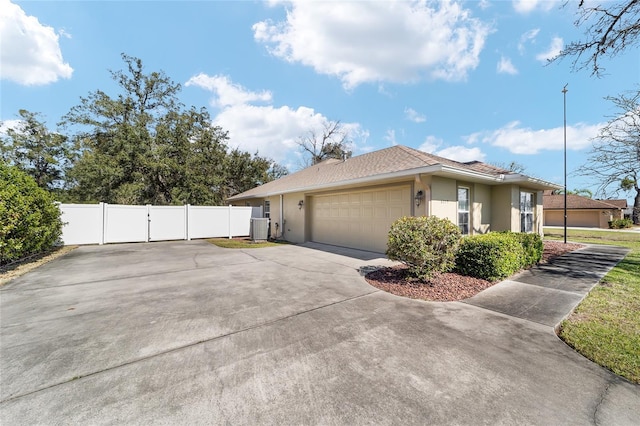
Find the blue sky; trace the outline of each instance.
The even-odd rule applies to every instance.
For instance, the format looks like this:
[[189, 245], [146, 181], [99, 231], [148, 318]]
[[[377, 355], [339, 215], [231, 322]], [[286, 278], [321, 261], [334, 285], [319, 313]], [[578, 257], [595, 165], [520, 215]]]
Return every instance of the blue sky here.
[[398, 143], [461, 161], [478, 160], [496, 164], [515, 161], [525, 166], [527, 174], [562, 184], [563, 180], [563, 87], [567, 82], [568, 189], [594, 187], [590, 180], [572, 175], [586, 160], [591, 138], [615, 111], [605, 97], [633, 89], [640, 81], [639, 51], [631, 49], [602, 65], [607, 69], [603, 78], [592, 77], [589, 70], [572, 71], [570, 59], [546, 65], [546, 59], [553, 56], [564, 44], [582, 38], [583, 30], [575, 27], [577, 2], [547, 1], [491, 1], [441, 2], [232, 1], [0, 1], [1, 81], [0, 119], [10, 126], [20, 108], [42, 113], [51, 129], [84, 96], [97, 88], [115, 96], [117, 88], [107, 72], [124, 68], [120, 53], [142, 58], [147, 71], [162, 70], [183, 88], [179, 98], [184, 104], [207, 108], [215, 122], [230, 132], [230, 145], [267, 156], [295, 171], [301, 164], [296, 139], [329, 120], [340, 120], [349, 131], [355, 156]]

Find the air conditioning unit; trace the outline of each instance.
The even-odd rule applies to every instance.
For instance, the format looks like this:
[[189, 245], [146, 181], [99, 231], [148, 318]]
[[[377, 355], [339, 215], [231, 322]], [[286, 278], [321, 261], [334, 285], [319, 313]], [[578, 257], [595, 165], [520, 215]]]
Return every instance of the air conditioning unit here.
[[254, 241], [264, 240], [268, 240], [268, 234], [269, 218], [250, 218], [250, 239]]

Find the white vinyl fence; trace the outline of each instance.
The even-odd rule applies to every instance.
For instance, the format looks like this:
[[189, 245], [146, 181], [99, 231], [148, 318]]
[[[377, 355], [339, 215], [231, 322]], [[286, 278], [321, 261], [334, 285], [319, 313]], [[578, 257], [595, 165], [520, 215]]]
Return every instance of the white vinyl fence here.
[[202, 238], [248, 236], [250, 232], [250, 221], [252, 217], [262, 217], [262, 207], [210, 206], [156, 206], [148, 205], [142, 206], [101, 204], [60, 204], [64, 226], [62, 238], [65, 245], [160, 241], [171, 240], [189, 240], [195, 238]]

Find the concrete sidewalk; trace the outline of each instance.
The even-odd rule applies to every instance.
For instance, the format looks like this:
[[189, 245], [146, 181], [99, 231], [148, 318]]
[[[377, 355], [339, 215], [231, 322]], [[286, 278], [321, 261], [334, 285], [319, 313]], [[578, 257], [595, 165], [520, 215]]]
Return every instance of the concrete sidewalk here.
[[587, 247], [565, 254], [554, 259], [547, 264], [541, 264], [499, 283], [462, 302], [514, 317], [531, 321], [555, 328], [564, 318], [568, 316], [593, 287], [628, 253], [629, 249], [614, 246], [588, 245]]

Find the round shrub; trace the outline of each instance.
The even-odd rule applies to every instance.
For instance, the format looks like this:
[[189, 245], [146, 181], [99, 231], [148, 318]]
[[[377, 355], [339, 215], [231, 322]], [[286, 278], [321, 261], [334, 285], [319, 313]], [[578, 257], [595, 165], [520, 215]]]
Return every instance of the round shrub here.
[[45, 251], [53, 247], [58, 241], [62, 233], [61, 213], [51, 194], [39, 187], [34, 179], [15, 167], [0, 163], [0, 264], [5, 264], [29, 255]]
[[455, 255], [459, 245], [461, 237], [459, 228], [449, 220], [432, 216], [403, 217], [395, 221], [390, 228], [386, 254], [389, 259], [402, 262], [409, 267], [409, 272], [416, 277], [426, 280], [435, 272], [446, 272], [451, 270], [455, 263]]
[[520, 270], [525, 253], [522, 245], [512, 233], [489, 233], [489, 234], [469, 236], [464, 238], [460, 245], [456, 258], [456, 269], [460, 274], [493, 281], [505, 278]]

